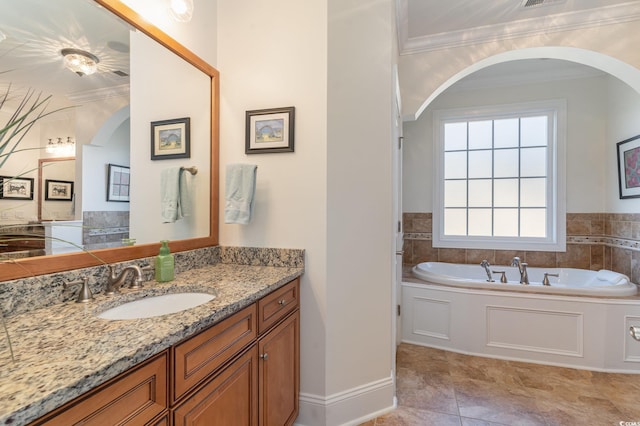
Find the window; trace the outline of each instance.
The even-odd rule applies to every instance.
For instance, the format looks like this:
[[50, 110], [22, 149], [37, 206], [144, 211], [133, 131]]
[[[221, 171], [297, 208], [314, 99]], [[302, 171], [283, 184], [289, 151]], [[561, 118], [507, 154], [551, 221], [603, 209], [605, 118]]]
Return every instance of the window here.
[[443, 110], [434, 112], [435, 169], [436, 173], [434, 198], [433, 247], [487, 248], [504, 249], [548, 250], [565, 251], [565, 242], [564, 142], [566, 107], [563, 100], [546, 102], [478, 108], [467, 110]]

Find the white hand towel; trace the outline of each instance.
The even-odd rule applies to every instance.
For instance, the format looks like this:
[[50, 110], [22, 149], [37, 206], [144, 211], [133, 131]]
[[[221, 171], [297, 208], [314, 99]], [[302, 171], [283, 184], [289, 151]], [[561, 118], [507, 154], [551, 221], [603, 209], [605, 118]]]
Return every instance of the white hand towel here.
[[251, 221], [256, 182], [256, 176], [257, 166], [248, 164], [228, 164], [226, 168], [225, 197], [225, 223], [232, 224], [247, 224]]

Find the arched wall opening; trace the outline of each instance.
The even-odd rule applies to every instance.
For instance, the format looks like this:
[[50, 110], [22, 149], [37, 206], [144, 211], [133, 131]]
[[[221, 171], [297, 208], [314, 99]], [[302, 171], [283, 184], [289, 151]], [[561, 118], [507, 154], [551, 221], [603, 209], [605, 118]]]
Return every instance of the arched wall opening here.
[[447, 89], [459, 81], [475, 72], [492, 65], [516, 60], [545, 58], [565, 60], [590, 66], [612, 75], [633, 88], [636, 92], [640, 93], [640, 70], [620, 60], [598, 52], [580, 48], [560, 46], [545, 46], [519, 49], [503, 52], [478, 61], [455, 74], [429, 95], [415, 114], [417, 120], [431, 102]]
[[[569, 143], [567, 155], [567, 220], [580, 228], [568, 228], [567, 252], [545, 252], [536, 257], [557, 264], [543, 266], [561, 266], [591, 269], [597, 267], [614, 270], [629, 275], [633, 282], [640, 282], [640, 268], [633, 266], [640, 263], [640, 253], [615, 244], [616, 238], [636, 242], [633, 235], [625, 233], [624, 227], [640, 226], [640, 198], [620, 199], [618, 195], [619, 188], [616, 143], [636, 135], [640, 134], [640, 124], [636, 118], [640, 112], [640, 70], [619, 59], [592, 50], [570, 47], [531, 47], [499, 53], [461, 67], [428, 95], [416, 113], [415, 120], [405, 120], [404, 127], [405, 148], [403, 178], [403, 213], [410, 219], [404, 229], [414, 240], [405, 240], [405, 264], [414, 264], [424, 261], [442, 260], [465, 263], [475, 263], [474, 253], [455, 249], [444, 252], [432, 246], [430, 242], [433, 186], [432, 160], [433, 156], [431, 113], [434, 109], [454, 107], [452, 99], [472, 102], [461, 93], [452, 96], [447, 90], [468, 76], [491, 66], [515, 61], [548, 58], [585, 65], [604, 72], [598, 85], [600, 92], [592, 92], [586, 80], [569, 88], [575, 96], [569, 103], [569, 109], [573, 108], [575, 120], [573, 130], [569, 130]], [[471, 95], [477, 103], [483, 94], [490, 103], [517, 102], [494, 99], [485, 92]], [[607, 243], [585, 244], [585, 237], [603, 236]], [[434, 68], [433, 79], [451, 70], [452, 64], [448, 63], [439, 70]], [[559, 90], [548, 89], [545, 95], [553, 97], [563, 97]], [[486, 251], [482, 256], [493, 256], [497, 263], [498, 252]], [[505, 89], [500, 92], [526, 92], [520, 89]], [[538, 89], [532, 85], [527, 89], [529, 94]], [[588, 123], [594, 127], [580, 128], [581, 123]], [[563, 88], [568, 83], [560, 82], [555, 87]], [[592, 107], [587, 106], [583, 99], [588, 99]], [[627, 218], [629, 223], [623, 224], [623, 218]]]

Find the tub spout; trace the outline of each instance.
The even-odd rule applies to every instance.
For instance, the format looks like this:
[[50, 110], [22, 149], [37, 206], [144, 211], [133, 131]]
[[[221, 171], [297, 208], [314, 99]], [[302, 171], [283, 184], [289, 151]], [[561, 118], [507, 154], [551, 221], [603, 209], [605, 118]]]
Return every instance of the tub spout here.
[[487, 275], [487, 281], [489, 282], [493, 282], [495, 281], [492, 276], [492, 272], [490, 268], [491, 266], [487, 260], [485, 258], [480, 264], [480, 266], [484, 268]]
[[529, 285], [529, 281], [527, 269], [528, 264], [521, 261], [519, 257], [514, 257], [512, 261], [512, 266], [518, 267], [518, 268], [520, 275], [520, 283], [524, 285]]

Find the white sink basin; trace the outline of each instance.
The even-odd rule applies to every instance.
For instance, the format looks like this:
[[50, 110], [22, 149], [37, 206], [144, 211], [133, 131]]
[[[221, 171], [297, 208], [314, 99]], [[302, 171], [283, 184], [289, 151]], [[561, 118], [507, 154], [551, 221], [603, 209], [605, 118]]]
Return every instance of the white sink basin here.
[[215, 295], [204, 293], [190, 293], [175, 293], [149, 297], [125, 303], [107, 310], [97, 315], [99, 318], [111, 320], [124, 320], [146, 318], [154, 317], [178, 312], [199, 306], [215, 298]]

